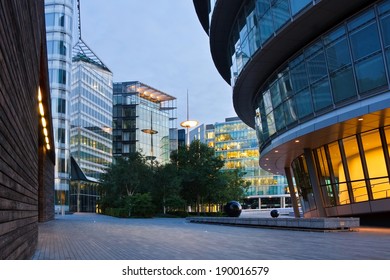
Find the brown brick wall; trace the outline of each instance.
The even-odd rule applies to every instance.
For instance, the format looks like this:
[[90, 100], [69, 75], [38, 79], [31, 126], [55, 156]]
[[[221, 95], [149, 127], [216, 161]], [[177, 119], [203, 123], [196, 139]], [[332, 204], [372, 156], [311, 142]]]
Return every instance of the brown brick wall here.
[[26, 259], [32, 256], [36, 248], [38, 233], [38, 219], [42, 221], [54, 218], [53, 199], [54, 171], [54, 150], [46, 150], [43, 145], [43, 135], [38, 110], [37, 92], [40, 85], [44, 96], [44, 106], [49, 116], [49, 136], [53, 144], [51, 125], [50, 108], [50, 97], [48, 84], [45, 29], [44, 20], [44, 5], [43, 0], [20, 0], [16, 1], [0, 1], [0, 259]]

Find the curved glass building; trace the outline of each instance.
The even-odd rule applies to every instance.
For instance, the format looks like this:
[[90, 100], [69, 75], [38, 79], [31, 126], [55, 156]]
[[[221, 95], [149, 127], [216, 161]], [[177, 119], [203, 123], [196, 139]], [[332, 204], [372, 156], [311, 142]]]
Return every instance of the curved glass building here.
[[259, 162], [261, 167], [276, 174], [285, 174], [289, 180], [290, 190], [294, 189], [293, 182], [305, 217], [338, 216], [382, 217], [390, 215], [390, 161], [389, 157], [390, 139], [390, 1], [346, 0], [250, 0], [243, 1], [194, 0], [195, 8], [202, 26], [209, 35], [211, 52], [216, 67], [223, 78], [232, 85], [234, 107], [239, 117], [247, 124], [256, 129], [260, 152]]

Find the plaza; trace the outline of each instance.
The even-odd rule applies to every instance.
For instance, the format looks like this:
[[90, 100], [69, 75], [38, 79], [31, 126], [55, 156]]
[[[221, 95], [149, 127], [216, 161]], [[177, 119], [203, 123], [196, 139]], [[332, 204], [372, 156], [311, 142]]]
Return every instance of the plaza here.
[[39, 224], [39, 235], [37, 249], [32, 259], [37, 260], [253, 260], [257, 259], [272, 260], [390, 260], [390, 228], [376, 228], [360, 227], [358, 231], [348, 232], [322, 232], [300, 231], [202, 224], [187, 223], [183, 218], [123, 219], [91, 213], [77, 213], [72, 215], [57, 215], [54, 220]]

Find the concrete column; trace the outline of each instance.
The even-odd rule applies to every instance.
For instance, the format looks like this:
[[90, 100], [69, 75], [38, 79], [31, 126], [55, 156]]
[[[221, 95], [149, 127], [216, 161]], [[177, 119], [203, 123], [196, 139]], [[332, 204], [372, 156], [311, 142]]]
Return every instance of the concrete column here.
[[301, 217], [300, 216], [299, 208], [298, 203], [297, 197], [294, 186], [290, 167], [285, 167], [285, 173], [288, 184], [289, 191], [291, 196], [292, 204], [294, 212], [294, 216], [297, 218]]
[[316, 171], [313, 155], [311, 149], [306, 148], [305, 150], [304, 148], [304, 154], [307, 165], [310, 180], [312, 188], [313, 188], [313, 192], [316, 203], [317, 210], [320, 217], [326, 217], [326, 213], [324, 207], [322, 198], [321, 194], [320, 183], [319, 185], [318, 175]]

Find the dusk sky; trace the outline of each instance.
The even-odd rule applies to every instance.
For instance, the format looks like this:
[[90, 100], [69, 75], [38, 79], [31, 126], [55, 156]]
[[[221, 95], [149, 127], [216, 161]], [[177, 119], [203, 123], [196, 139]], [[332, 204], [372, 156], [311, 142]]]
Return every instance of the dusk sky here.
[[210, 52], [208, 36], [204, 31], [196, 15], [192, 0], [81, 0], [81, 27], [83, 40], [110, 69], [114, 76], [114, 82], [135, 81], [140, 81], [177, 98], [178, 108], [178, 125], [186, 119], [186, 93], [189, 92], [190, 118], [206, 124], [224, 121], [226, 117], [236, 116], [232, 102], [232, 89], [220, 76], [213, 63]]

